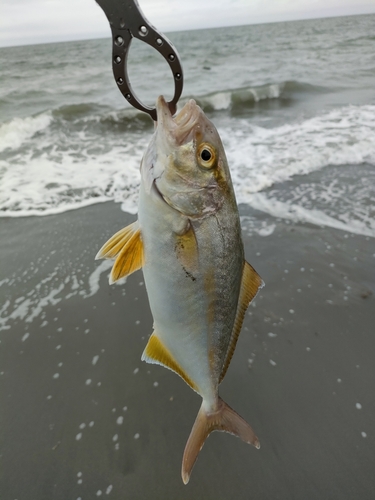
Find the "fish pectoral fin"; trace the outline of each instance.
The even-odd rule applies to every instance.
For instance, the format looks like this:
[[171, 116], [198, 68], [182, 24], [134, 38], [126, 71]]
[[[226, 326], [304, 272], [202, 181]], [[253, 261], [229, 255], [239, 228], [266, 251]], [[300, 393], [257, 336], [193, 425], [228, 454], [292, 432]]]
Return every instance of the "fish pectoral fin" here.
[[169, 350], [168, 350], [154, 331], [150, 338], [142, 355], [141, 360], [153, 364], [159, 364], [173, 371], [177, 374], [194, 390], [198, 392], [195, 384], [188, 376], [178, 363], [173, 357]]
[[116, 257], [124, 246], [129, 240], [138, 229], [139, 231], [139, 225], [137, 220], [135, 222], [127, 226], [114, 234], [102, 247], [97, 254], [95, 258], [96, 260], [105, 258], [110, 259]]
[[108, 240], [99, 251], [95, 259], [108, 258], [106, 259], [116, 258], [115, 262], [112, 269], [110, 277], [110, 284], [133, 273], [142, 267], [144, 262], [144, 252], [142, 239], [138, 221], [136, 221], [119, 231]]
[[260, 288], [264, 287], [264, 282], [252, 266], [246, 261], [245, 262], [242, 275], [241, 285], [235, 320], [232, 332], [220, 377], [219, 384], [223, 379], [231, 361], [242, 326], [246, 310], [250, 303], [255, 297]]
[[239, 415], [220, 398], [218, 398], [218, 407], [216, 411], [208, 413], [204, 407], [204, 400], [199, 411], [184, 450], [182, 465], [182, 477], [184, 484], [188, 483], [190, 478], [191, 472], [196, 461], [199, 453], [203, 446], [206, 439], [212, 431], [222, 431], [227, 432], [236, 436], [246, 443], [251, 444], [258, 449], [260, 448], [260, 443], [251, 426]]

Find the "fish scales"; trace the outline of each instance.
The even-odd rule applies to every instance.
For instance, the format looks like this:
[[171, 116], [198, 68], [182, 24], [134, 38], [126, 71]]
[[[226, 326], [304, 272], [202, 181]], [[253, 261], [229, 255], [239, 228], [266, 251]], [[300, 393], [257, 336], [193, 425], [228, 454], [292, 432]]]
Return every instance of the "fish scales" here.
[[[238, 224], [229, 224], [224, 228], [220, 226], [215, 216], [205, 218], [201, 221], [191, 222], [197, 243], [198, 255], [198, 266], [192, 269], [182, 265], [178, 258], [173, 259], [169, 256], [175, 252], [175, 238], [170, 229], [172, 215], [176, 217], [176, 227], [180, 221], [180, 215], [164, 203], [156, 193], [140, 204], [139, 217], [140, 225], [144, 230], [143, 240], [145, 255], [144, 276], [154, 320], [154, 328], [181, 367], [187, 372], [192, 374], [191, 378], [207, 400], [215, 401], [217, 396], [218, 381], [232, 330], [241, 279], [235, 278], [242, 275], [243, 257], [242, 245], [233, 245], [234, 236], [238, 235]], [[157, 213], [158, 223], [153, 220]], [[182, 341], [185, 349], [180, 349]], [[163, 220], [163, 210], [166, 214]]]
[[118, 232], [99, 251], [97, 258], [116, 258], [110, 277], [111, 282], [142, 268], [154, 322], [154, 330], [142, 356], [143, 361], [161, 364], [181, 376], [202, 398], [202, 403], [184, 451], [182, 466], [182, 480], [187, 483], [199, 452], [209, 434], [215, 430], [226, 431], [259, 448], [259, 441], [251, 427], [218, 396], [218, 389], [230, 363], [241, 328], [246, 308], [263, 283], [256, 271], [245, 261], [238, 210], [223, 146], [215, 128], [195, 102], [191, 99], [173, 119], [166, 102], [162, 96], [157, 99], [157, 126], [141, 164], [141, 180], [138, 221]]

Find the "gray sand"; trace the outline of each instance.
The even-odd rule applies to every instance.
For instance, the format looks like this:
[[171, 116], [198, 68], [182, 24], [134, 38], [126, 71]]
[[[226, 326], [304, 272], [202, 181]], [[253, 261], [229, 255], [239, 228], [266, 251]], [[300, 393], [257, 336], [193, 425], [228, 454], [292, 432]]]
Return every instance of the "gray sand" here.
[[140, 357], [153, 326], [141, 271], [121, 285], [108, 286], [106, 265], [93, 260], [97, 250], [108, 237], [135, 218], [121, 212], [118, 205], [106, 203], [46, 218], [0, 219], [0, 312], [0, 356], [1, 500], [90, 500], [100, 497], [116, 499], [328, 499], [375, 499], [374, 417], [375, 413], [375, 272], [375, 240], [306, 225], [294, 226], [280, 222], [268, 237], [244, 234], [247, 258], [267, 283], [248, 312], [233, 360], [221, 388], [221, 396], [252, 425], [262, 443], [259, 451], [224, 433], [211, 434], [200, 455], [188, 486], [183, 485], [180, 474], [183, 449], [200, 404], [200, 398], [178, 377], [168, 370], [141, 362]]

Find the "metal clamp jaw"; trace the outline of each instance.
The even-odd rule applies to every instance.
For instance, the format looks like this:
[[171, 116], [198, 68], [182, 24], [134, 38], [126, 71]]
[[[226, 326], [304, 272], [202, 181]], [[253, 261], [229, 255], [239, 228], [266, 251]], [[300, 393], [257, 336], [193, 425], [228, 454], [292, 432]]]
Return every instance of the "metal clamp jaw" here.
[[112, 32], [113, 47], [112, 60], [113, 71], [114, 77], [119, 89], [130, 104], [136, 108], [149, 114], [155, 122], [157, 120], [156, 109], [142, 104], [139, 100], [131, 87], [127, 72], [127, 57], [133, 36], [155, 48], [162, 55], [169, 65], [172, 72], [175, 84], [175, 90], [173, 99], [168, 104], [171, 111], [172, 115], [176, 112], [177, 103], [181, 95], [183, 86], [183, 73], [179, 55], [171, 42], [165, 36], [149, 23], [143, 14], [138, 4], [137, 0], [96, 0], [105, 13], [109, 21]]

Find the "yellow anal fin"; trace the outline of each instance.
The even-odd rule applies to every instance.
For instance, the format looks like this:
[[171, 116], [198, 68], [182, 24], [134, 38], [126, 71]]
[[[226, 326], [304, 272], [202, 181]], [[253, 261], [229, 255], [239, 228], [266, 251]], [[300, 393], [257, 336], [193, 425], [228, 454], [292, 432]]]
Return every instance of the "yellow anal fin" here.
[[235, 320], [232, 332], [220, 377], [219, 383], [223, 380], [232, 358], [242, 326], [246, 310], [249, 304], [255, 297], [259, 289], [264, 286], [263, 280], [249, 263], [245, 261], [242, 276], [241, 285]]
[[155, 332], [151, 336], [141, 357], [142, 361], [145, 361], [152, 364], [159, 364], [173, 371], [177, 374], [194, 390], [198, 393], [198, 390], [195, 384], [188, 376], [173, 357], [169, 350], [166, 348]]
[[95, 259], [104, 258], [116, 258], [116, 259], [111, 272], [110, 279], [111, 284], [118, 280], [131, 274], [139, 269], [143, 266], [144, 260], [143, 241], [142, 243], [141, 232], [139, 228], [138, 221], [136, 221], [118, 232], [107, 241], [99, 251]]
[[175, 251], [177, 258], [187, 275], [193, 280], [195, 280], [195, 275], [198, 270], [198, 246], [195, 233], [193, 227], [190, 225], [189, 229], [182, 235], [176, 235], [175, 246]]

